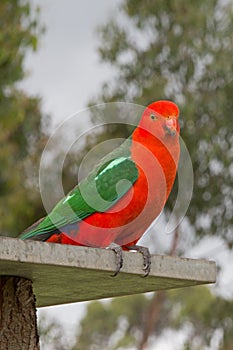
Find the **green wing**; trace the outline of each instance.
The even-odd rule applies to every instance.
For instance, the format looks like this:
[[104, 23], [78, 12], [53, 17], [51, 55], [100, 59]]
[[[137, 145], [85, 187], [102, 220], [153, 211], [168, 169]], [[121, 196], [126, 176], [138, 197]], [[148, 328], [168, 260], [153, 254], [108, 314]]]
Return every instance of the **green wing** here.
[[98, 166], [83, 180], [72, 190], [68, 194], [67, 196], [58, 202], [49, 215], [40, 221], [38, 225], [34, 225], [21, 235], [20, 239], [27, 239], [39, 235], [43, 235], [50, 232], [53, 232], [58, 229], [69, 224], [72, 224], [81, 220], [96, 212], [104, 212], [113, 206], [134, 184], [138, 177], [138, 171], [136, 166], [130, 157], [130, 151], [131, 139], [127, 139], [121, 146], [103, 158]]

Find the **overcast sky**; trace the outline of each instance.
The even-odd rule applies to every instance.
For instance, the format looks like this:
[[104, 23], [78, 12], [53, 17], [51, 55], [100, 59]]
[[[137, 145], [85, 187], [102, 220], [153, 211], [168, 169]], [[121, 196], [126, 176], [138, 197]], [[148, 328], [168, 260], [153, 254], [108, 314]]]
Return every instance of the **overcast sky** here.
[[88, 0], [82, 1], [78, 0], [56, 0], [56, 2], [45, 0], [30, 0], [34, 5], [39, 4], [41, 11], [41, 22], [46, 26], [46, 32], [41, 38], [38, 52], [28, 54], [26, 61], [26, 68], [30, 74], [28, 78], [23, 82], [23, 87], [34, 94], [38, 94], [42, 97], [43, 103], [43, 109], [55, 118], [58, 122], [85, 107], [90, 97], [100, 91], [101, 83], [112, 75], [111, 68], [100, 63], [97, 52], [98, 39], [96, 32], [96, 27], [106, 22], [109, 17], [115, 13], [116, 9], [120, 2], [119, 0], [110, 1], [108, 0], [92, 1]]

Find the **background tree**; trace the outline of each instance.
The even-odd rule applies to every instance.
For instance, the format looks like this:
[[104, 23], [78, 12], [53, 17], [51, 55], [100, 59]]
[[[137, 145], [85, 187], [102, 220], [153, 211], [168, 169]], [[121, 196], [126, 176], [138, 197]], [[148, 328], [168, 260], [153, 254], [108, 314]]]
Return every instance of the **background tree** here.
[[[194, 169], [195, 187], [189, 212], [187, 216], [197, 235], [201, 236], [208, 234], [222, 236], [231, 248], [233, 241], [233, 217], [233, 176], [231, 167], [233, 142], [232, 137], [233, 126], [230, 122], [233, 105], [231, 96], [232, 86], [232, 52], [233, 48], [232, 35], [233, 26], [232, 1], [226, 2], [213, 0], [189, 2], [183, 0], [173, 1], [159, 1], [141, 2], [137, 0], [127, 0], [122, 3], [118, 16], [99, 29], [100, 39], [99, 53], [101, 60], [115, 68], [115, 78], [109, 82], [104, 83], [101, 94], [90, 102], [108, 102], [120, 100], [133, 102], [145, 105], [155, 100], [167, 98], [175, 101], [180, 105], [181, 113], [181, 133], [190, 153]], [[173, 198], [171, 196], [170, 209]]]
[[[99, 102], [129, 101], [145, 105], [157, 99], [171, 99], [179, 104], [181, 111], [181, 134], [187, 146], [193, 163], [194, 173], [194, 191], [190, 207], [186, 218], [195, 235], [195, 243], [204, 236], [213, 235], [220, 237], [231, 250], [233, 242], [233, 190], [232, 153], [233, 145], [231, 116], [233, 105], [231, 96], [233, 88], [232, 73], [233, 64], [232, 60], [233, 44], [232, 38], [233, 22], [232, 1], [219, 1], [213, 0], [189, 2], [183, 0], [153, 1], [124, 0], [121, 5], [118, 14], [99, 29], [100, 45], [98, 50], [101, 60], [115, 69], [115, 78], [103, 84], [101, 93], [90, 101], [90, 105]], [[87, 314], [81, 324], [81, 331], [74, 349], [94, 347], [104, 345], [106, 349], [150, 348], [151, 341], [154, 345], [159, 334], [166, 334], [167, 330], [182, 331], [185, 336], [182, 349], [203, 349], [209, 346], [214, 349], [229, 349], [232, 343], [232, 321], [230, 315], [233, 303], [215, 295], [204, 287], [166, 293], [160, 292], [154, 295], [150, 302], [145, 298], [140, 311], [131, 305], [134, 299], [138, 303], [137, 296], [124, 299], [116, 299], [108, 304], [94, 303], [89, 306]], [[97, 319], [104, 314], [107, 320], [110, 315], [115, 315], [106, 332], [98, 328]], [[175, 192], [173, 192], [166, 210], [172, 210]], [[96, 335], [87, 339], [86, 323], [92, 326], [87, 330]], [[150, 332], [145, 327], [154, 311]], [[185, 253], [186, 246], [177, 244], [179, 252]], [[107, 125], [104, 131], [110, 136], [112, 126]], [[177, 235], [182, 233], [182, 224]], [[128, 312], [134, 315], [129, 320]], [[120, 315], [116, 316], [116, 310], [120, 310]], [[93, 123], [97, 120], [94, 114]], [[139, 317], [140, 323], [135, 325]], [[115, 126], [114, 133], [119, 129]]]
[[[214, 296], [206, 286], [201, 287], [193, 287], [186, 289], [180, 289], [173, 291], [164, 291], [163, 303], [160, 304], [159, 316], [155, 324], [152, 325], [152, 335], [145, 349], [154, 349], [157, 341], [167, 337], [176, 339], [181, 333], [184, 339], [178, 348], [187, 350], [216, 349], [227, 350], [231, 348], [233, 342], [232, 319], [233, 303], [217, 296]], [[140, 349], [139, 345], [144, 333], [145, 320], [147, 316], [148, 311], [151, 307], [152, 296], [138, 295], [137, 296], [116, 298], [106, 303], [95, 301], [89, 304], [87, 308], [87, 314], [81, 322], [79, 333], [76, 342], [72, 350], [87, 349], [99, 349], [103, 348], [107, 350], [134, 349]], [[177, 348], [176, 341], [172, 342], [172, 349]]]
[[[38, 23], [38, 15], [32, 11], [28, 0], [15, 0], [11, 1], [3, 0], [0, 4], [0, 125], [0, 216], [0, 235], [16, 236], [26, 227], [34, 221], [36, 217], [41, 216], [43, 211], [37, 187], [38, 159], [42, 149], [45, 139], [42, 129], [42, 114], [40, 110], [40, 98], [29, 96], [21, 90], [18, 83], [25, 77], [24, 60], [27, 50], [36, 50], [37, 42], [42, 30]], [[35, 300], [32, 288], [32, 282], [21, 277], [9, 276], [0, 276], [0, 315], [1, 349], [18, 348], [39, 349], [39, 343], [36, 324], [36, 317]]]
[[38, 23], [38, 14], [33, 13], [29, 1], [23, 1], [15, 0], [11, 1], [3, 0], [0, 4], [0, 110], [0, 165], [0, 234], [5, 235], [14, 236], [18, 234], [26, 227], [43, 214], [43, 210], [37, 185], [38, 160], [46, 138], [43, 132], [43, 123], [47, 122], [44, 118], [42, 121], [42, 113], [40, 109], [40, 98], [29, 96], [19, 88], [19, 83], [25, 76], [24, 63], [25, 55], [28, 50], [36, 50], [38, 43], [38, 38], [42, 32], [42, 28]]

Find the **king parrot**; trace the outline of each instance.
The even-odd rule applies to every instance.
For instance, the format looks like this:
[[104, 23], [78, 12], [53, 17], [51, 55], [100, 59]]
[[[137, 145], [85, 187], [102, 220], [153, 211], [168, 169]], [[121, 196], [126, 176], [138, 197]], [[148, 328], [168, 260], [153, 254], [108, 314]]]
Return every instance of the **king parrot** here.
[[131, 136], [116, 149], [103, 158], [97, 166], [57, 204], [47, 216], [41, 219], [23, 232], [20, 238], [50, 242], [83, 246], [106, 248], [112, 249], [116, 254], [117, 274], [122, 266], [122, 249], [129, 250], [138, 250], [143, 256], [145, 276], [150, 272], [150, 254], [148, 248], [135, 245], [146, 230], [160, 213], [164, 206], [171, 191], [176, 175], [180, 152], [179, 137], [179, 126], [178, 122], [179, 110], [176, 104], [167, 100], [162, 100], [153, 103], [146, 107], [138, 124]]

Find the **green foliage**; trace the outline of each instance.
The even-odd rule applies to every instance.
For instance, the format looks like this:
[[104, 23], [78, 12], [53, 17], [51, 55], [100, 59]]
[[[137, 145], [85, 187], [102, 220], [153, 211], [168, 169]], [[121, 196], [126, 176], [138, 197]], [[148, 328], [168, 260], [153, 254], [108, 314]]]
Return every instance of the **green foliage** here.
[[[99, 348], [107, 349], [110, 336], [114, 331], [117, 325], [117, 319], [113, 312], [109, 312], [109, 309], [108, 305], [103, 304], [97, 301], [93, 301], [88, 307], [87, 315], [82, 321], [80, 326], [82, 331], [75, 346], [72, 350], [86, 349], [91, 348], [91, 344], [95, 344]], [[92, 328], [90, 332], [90, 330], [90, 323]]]
[[[232, 302], [226, 300], [218, 296], [213, 295], [207, 287], [202, 286], [185, 289], [180, 289], [167, 292], [165, 300], [162, 305], [157, 324], [151, 336], [152, 346], [156, 345], [155, 335], [160, 336], [169, 328], [175, 331], [182, 330], [187, 333], [182, 349], [187, 349], [192, 350], [199, 349], [203, 349], [210, 345], [216, 333], [220, 334], [219, 349], [222, 349], [233, 341], [233, 324], [232, 320], [233, 306]], [[121, 349], [136, 348], [140, 342], [143, 333], [147, 315], [146, 311], [151, 306], [151, 298], [144, 295], [135, 295], [135, 296], [116, 298], [104, 303], [96, 301], [89, 304], [86, 315], [81, 322], [81, 326], [79, 330], [75, 345], [72, 350], [100, 349], [113, 350]], [[188, 326], [188, 332], [184, 330]]]
[[0, 234], [13, 236], [16, 235], [34, 220], [38, 215], [42, 215], [42, 211], [39, 194], [36, 188], [36, 178], [35, 174], [38, 169], [38, 159], [45, 140], [42, 131], [42, 117], [40, 109], [40, 99], [35, 97], [30, 97], [18, 88], [17, 83], [24, 78], [25, 74], [23, 65], [26, 52], [31, 49], [35, 50], [37, 46], [37, 40], [39, 35], [42, 30], [38, 24], [37, 18], [32, 15], [29, 1], [23, 1], [15, 0], [10, 2], [5, 0], [0, 3], [0, 108], [0, 143], [1, 147], [0, 158], [0, 162], [1, 166], [0, 171]]
[[233, 341], [233, 323], [232, 319], [233, 309], [233, 303], [219, 296], [215, 296], [211, 294], [210, 290], [205, 287], [194, 287], [187, 290], [183, 289], [169, 292], [169, 298], [168, 302], [171, 303], [172, 308], [177, 311], [172, 314], [171, 315], [170, 325], [176, 329], [182, 328], [186, 325], [190, 326], [189, 335], [186, 341], [186, 347], [189, 349], [196, 349], [195, 344], [199, 344], [199, 348], [204, 348], [211, 345], [212, 340], [217, 333], [221, 335], [218, 349], [224, 349], [227, 344]]
[[42, 28], [38, 25], [37, 18], [32, 18], [30, 3], [26, 0], [22, 1], [16, 0], [11, 1], [3, 0], [0, 5], [0, 21], [1, 25], [0, 38], [1, 53], [0, 51], [1, 83], [1, 96], [3, 93], [4, 88], [12, 87], [15, 82], [23, 79], [25, 73], [23, 67], [23, 62], [26, 51], [30, 48], [36, 51], [37, 45], [37, 40]]
[[[104, 83], [101, 94], [90, 102], [110, 102], [120, 100], [134, 102], [145, 105], [157, 99], [172, 99], [180, 105], [181, 113], [181, 134], [189, 150], [193, 164], [194, 171], [195, 187], [188, 217], [200, 238], [203, 234], [217, 234], [223, 237], [230, 247], [233, 243], [233, 191], [232, 154], [233, 143], [232, 134], [233, 128], [231, 118], [233, 107], [232, 92], [233, 88], [232, 77], [233, 60], [232, 62], [233, 43], [232, 39], [233, 23], [232, 3], [213, 0], [189, 2], [184, 0], [172, 1], [155, 0], [151, 1], [124, 0], [117, 16], [99, 29], [100, 39], [99, 54], [103, 62], [111, 65], [116, 70], [115, 79], [109, 82]], [[168, 207], [172, 208], [174, 201], [175, 190], [169, 200]]]
[[108, 302], [104, 303], [97, 301], [90, 303], [87, 308], [87, 314], [81, 322], [76, 342], [72, 350], [99, 349], [113, 350], [122, 348], [126, 349], [136, 345], [139, 336], [141, 332], [142, 322], [142, 317], [145, 308], [148, 304], [148, 299], [143, 295], [135, 295], [137, 296], [116, 298]]

